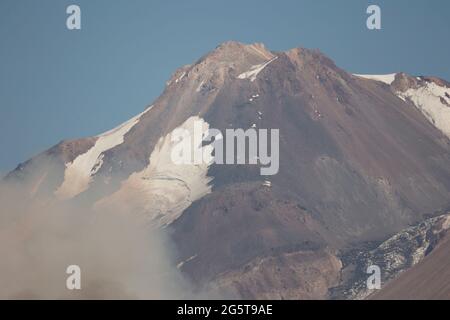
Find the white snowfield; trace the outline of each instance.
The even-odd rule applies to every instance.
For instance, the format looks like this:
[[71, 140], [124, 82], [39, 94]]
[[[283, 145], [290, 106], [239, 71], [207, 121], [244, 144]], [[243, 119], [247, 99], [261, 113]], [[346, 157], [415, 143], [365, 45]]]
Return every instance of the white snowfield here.
[[417, 88], [411, 88], [404, 92], [397, 92], [397, 95], [404, 100], [408, 99], [425, 115], [428, 120], [432, 123], [448, 137], [450, 138], [450, 89], [444, 86], [440, 86], [433, 82], [427, 82], [425, 85]]
[[355, 76], [367, 79], [378, 81], [391, 85], [394, 81], [397, 74], [395, 73], [391, 74], [379, 75], [370, 75], [354, 74], [354, 76]]
[[55, 195], [60, 199], [69, 199], [74, 197], [88, 189], [94, 175], [99, 171], [103, 164], [104, 151], [105, 152], [123, 143], [124, 141], [124, 137], [139, 121], [142, 116], [152, 108], [152, 106], [141, 113], [116, 128], [98, 136], [94, 146], [85, 153], [74, 159], [71, 163], [67, 163], [64, 176], [64, 180], [60, 187], [55, 191]]
[[[159, 139], [150, 157], [148, 167], [141, 171], [133, 174], [126, 180], [122, 184], [118, 191], [98, 201], [93, 207], [99, 210], [113, 208], [137, 214], [143, 214], [154, 226], [163, 227], [169, 225], [180, 216], [185, 209], [189, 207], [191, 203], [211, 192], [210, 182], [212, 178], [207, 176], [209, 166], [213, 163], [212, 146], [194, 146], [199, 150], [210, 156], [210, 160], [198, 165], [192, 164], [175, 164], [172, 160], [171, 155], [173, 148], [176, 143], [172, 141], [171, 133]], [[206, 134], [210, 125], [201, 118], [196, 116], [188, 119], [177, 129], [187, 129], [192, 137], [194, 133], [194, 122], [199, 121], [202, 125], [202, 131]]]
[[255, 65], [250, 68], [250, 70], [239, 75], [238, 78], [239, 79], [243, 80], [244, 79], [248, 79], [252, 82], [256, 80], [259, 73], [267, 66], [272, 62], [278, 58], [276, 55], [275, 57], [261, 64]]
[[[403, 92], [396, 92], [397, 96], [404, 101], [410, 100], [424, 115], [431, 123], [448, 137], [450, 138], [450, 89], [445, 86], [440, 86], [433, 82], [427, 81], [425, 84], [416, 88], [411, 88]], [[354, 76], [383, 82], [390, 85], [395, 81], [396, 73], [383, 75], [366, 75], [354, 74]], [[416, 77], [417, 80], [423, 80], [419, 77]]]

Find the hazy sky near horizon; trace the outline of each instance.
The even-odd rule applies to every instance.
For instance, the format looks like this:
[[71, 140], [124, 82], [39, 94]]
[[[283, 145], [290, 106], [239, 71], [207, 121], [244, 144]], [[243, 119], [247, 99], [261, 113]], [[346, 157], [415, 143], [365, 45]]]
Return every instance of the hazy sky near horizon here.
[[[297, 47], [318, 48], [335, 61], [337, 65], [353, 73], [381, 74], [402, 71], [416, 75], [433, 75], [450, 80], [450, 45], [449, 41], [450, 21], [450, 0], [279, 0], [275, 1], [253, 0], [193, 0], [189, 1], [123, 0], [0, 0], [0, 172], [11, 170], [19, 163], [63, 140], [99, 134], [112, 128], [140, 112], [161, 93], [167, 80], [176, 68], [193, 62], [222, 42], [229, 40], [235, 40], [247, 43], [262, 42], [271, 50], [279, 51]], [[80, 5], [82, 14], [82, 30], [72, 32], [66, 28], [66, 7], [71, 4]], [[371, 31], [366, 28], [366, 10], [369, 4], [378, 4], [382, 11], [382, 31]]]

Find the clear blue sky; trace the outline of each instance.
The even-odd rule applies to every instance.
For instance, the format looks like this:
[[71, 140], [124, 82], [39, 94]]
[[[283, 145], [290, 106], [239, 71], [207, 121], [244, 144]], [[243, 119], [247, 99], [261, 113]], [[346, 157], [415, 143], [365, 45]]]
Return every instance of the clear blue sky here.
[[[284, 50], [295, 47], [318, 48], [346, 70], [358, 73], [387, 73], [402, 71], [418, 75], [435, 75], [450, 80], [450, 17], [450, 0], [340, 0], [279, 0], [275, 1], [255, 0], [192, 0], [186, 1], [124, 0], [0, 0], [0, 171], [4, 172], [61, 140], [92, 135], [105, 131], [138, 113], [159, 95], [172, 72], [178, 67], [192, 62], [224, 41], [236, 40], [248, 43], [263, 42], [271, 50]], [[70, 31], [66, 29], [66, 7], [70, 4], [80, 5], [82, 12], [82, 31]], [[382, 10], [382, 31], [369, 31], [365, 25], [368, 4], [378, 4]]]

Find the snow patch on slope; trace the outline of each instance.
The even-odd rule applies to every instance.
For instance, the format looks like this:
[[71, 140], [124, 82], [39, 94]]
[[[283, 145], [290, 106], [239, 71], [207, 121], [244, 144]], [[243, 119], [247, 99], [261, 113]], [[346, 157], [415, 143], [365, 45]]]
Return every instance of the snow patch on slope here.
[[185, 264], [195, 259], [195, 257], [196, 259], [198, 255], [193, 255], [195, 256], [192, 256], [184, 261], [181, 262], [177, 264], [177, 269], [181, 269]]
[[275, 57], [268, 61], [264, 62], [264, 63], [252, 66], [249, 71], [243, 73], [238, 76], [238, 79], [250, 79], [251, 82], [255, 81], [259, 73], [267, 66], [272, 62], [278, 58], [276, 55]]
[[[121, 208], [124, 212], [128, 212], [145, 215], [153, 224], [160, 227], [169, 225], [181, 215], [183, 211], [195, 201], [210, 193], [212, 187], [209, 183], [213, 179], [207, 176], [208, 170], [213, 161], [212, 146], [194, 146], [198, 150], [210, 155], [210, 161], [198, 165], [192, 164], [174, 164], [171, 157], [172, 150], [176, 143], [172, 141], [170, 132], [167, 136], [161, 137], [151, 154], [148, 167], [141, 171], [133, 174], [123, 183], [118, 191], [111, 195], [98, 201], [94, 206], [99, 209]], [[197, 121], [201, 122], [203, 134], [207, 132], [210, 125], [201, 118], [196, 116], [188, 119], [178, 128], [187, 130], [194, 136], [194, 123]]]
[[175, 81], [175, 83], [179, 83], [186, 75], [186, 72], [183, 72]]
[[70, 163], [66, 164], [64, 180], [60, 187], [55, 191], [55, 195], [61, 199], [70, 199], [88, 189], [94, 175], [99, 171], [103, 164], [104, 151], [105, 152], [123, 143], [124, 141], [124, 137], [139, 121], [142, 115], [149, 111], [153, 107], [149, 107], [148, 109], [119, 126], [114, 129], [104, 133], [96, 137], [97, 139], [95, 145], [85, 153], [77, 157]]
[[396, 76], [396, 73], [392, 73], [394, 74], [378, 75], [369, 75], [355, 74], [353, 75], [362, 78], [378, 81], [391, 85], [394, 81]]
[[446, 135], [450, 138], [450, 89], [444, 86], [440, 86], [433, 82], [427, 82], [426, 85], [416, 88], [411, 88], [403, 92], [397, 92], [397, 95], [404, 100], [409, 99], [426, 117], [433, 124]]
[[203, 79], [198, 86], [196, 90], [197, 93], [200, 92], [205, 82]]

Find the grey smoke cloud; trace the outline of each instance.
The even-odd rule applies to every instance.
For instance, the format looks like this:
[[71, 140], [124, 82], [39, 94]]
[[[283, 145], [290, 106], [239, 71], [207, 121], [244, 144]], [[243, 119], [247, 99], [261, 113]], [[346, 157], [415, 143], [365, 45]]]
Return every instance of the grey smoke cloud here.
[[[200, 293], [196, 293], [175, 266], [170, 240], [163, 231], [152, 227], [144, 219], [119, 210], [93, 211], [88, 205], [79, 202], [65, 203], [57, 202], [51, 197], [44, 196], [45, 192], [31, 195], [28, 183], [0, 183], [0, 299], [177, 299], [206, 297]], [[76, 264], [81, 268], [81, 290], [70, 291], [66, 287], [66, 267]]]

